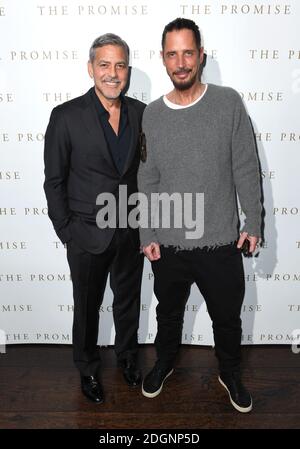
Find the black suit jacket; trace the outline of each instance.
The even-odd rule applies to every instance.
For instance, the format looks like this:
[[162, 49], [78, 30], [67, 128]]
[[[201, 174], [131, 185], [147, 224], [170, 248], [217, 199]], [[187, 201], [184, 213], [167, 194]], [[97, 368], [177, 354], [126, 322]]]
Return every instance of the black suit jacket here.
[[[96, 205], [96, 199], [99, 193], [106, 192], [112, 193], [118, 201], [119, 184], [127, 185], [128, 196], [137, 191], [137, 172], [140, 160], [139, 136], [141, 131], [141, 122], [143, 111], [146, 105], [139, 101], [128, 97], [124, 97], [128, 108], [128, 118], [131, 129], [131, 140], [127, 160], [122, 174], [119, 173], [114, 163], [95, 109], [91, 94], [92, 88], [84, 95], [53, 108], [45, 136], [44, 160], [45, 164], [45, 177], [44, 188], [48, 205], [48, 213], [58, 237], [64, 243], [72, 239], [84, 250], [94, 253], [101, 253], [107, 248], [113, 236], [115, 230], [111, 228], [99, 229], [96, 224], [96, 215], [99, 209]], [[138, 230], [129, 229], [133, 244], [139, 246]]]

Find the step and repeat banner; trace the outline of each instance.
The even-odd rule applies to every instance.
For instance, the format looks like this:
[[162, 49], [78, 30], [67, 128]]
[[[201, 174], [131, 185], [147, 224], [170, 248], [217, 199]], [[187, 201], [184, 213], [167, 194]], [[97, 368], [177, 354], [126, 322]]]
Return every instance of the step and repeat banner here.
[[[121, 36], [130, 45], [132, 73], [128, 95], [148, 103], [171, 90], [172, 86], [165, 72], [160, 55], [161, 35], [165, 24], [178, 17], [190, 18], [199, 24], [208, 60], [203, 75], [205, 82], [234, 87], [244, 100], [255, 130], [263, 184], [265, 216], [265, 240], [258, 256], [244, 261], [246, 285], [246, 295], [242, 311], [243, 329], [243, 344], [292, 344], [300, 333], [299, 259], [300, 253], [300, 207], [299, 194], [300, 130], [299, 118], [300, 102], [300, 34], [299, 29], [300, 1], [182, 0], [126, 0], [122, 1], [94, 0], [1, 0], [0, 5], [0, 148], [0, 345], [26, 343], [53, 343], [70, 344], [73, 306], [72, 287], [65, 249], [54, 232], [47, 214], [47, 205], [43, 190], [43, 155], [44, 133], [53, 107], [86, 92], [92, 86], [87, 71], [88, 50], [93, 40], [103, 33], [112, 32]], [[211, 324], [203, 298], [194, 286], [186, 308], [182, 340], [184, 344], [213, 345]], [[150, 264], [146, 261], [144, 270], [139, 338], [141, 343], [153, 343], [156, 331], [155, 309], [157, 302], [153, 294], [153, 276]], [[99, 345], [113, 345], [112, 294], [108, 286], [100, 311]]]

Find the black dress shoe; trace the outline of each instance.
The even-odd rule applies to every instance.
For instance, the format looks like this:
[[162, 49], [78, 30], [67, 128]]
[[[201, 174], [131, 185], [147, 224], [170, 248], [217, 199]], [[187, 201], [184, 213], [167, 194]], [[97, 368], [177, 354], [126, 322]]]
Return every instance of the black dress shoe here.
[[123, 376], [127, 384], [132, 387], [137, 386], [141, 383], [142, 379], [141, 371], [139, 369], [136, 364], [135, 360], [131, 359], [124, 359], [120, 361], [119, 362], [119, 366], [121, 367], [123, 374]]
[[94, 376], [81, 376], [81, 388], [84, 395], [90, 400], [96, 403], [103, 403], [104, 401], [104, 396], [102, 386]]

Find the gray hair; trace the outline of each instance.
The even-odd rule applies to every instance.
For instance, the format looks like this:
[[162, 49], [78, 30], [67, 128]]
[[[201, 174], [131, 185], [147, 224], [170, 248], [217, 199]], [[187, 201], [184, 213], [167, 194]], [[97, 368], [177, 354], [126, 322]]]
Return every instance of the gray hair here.
[[102, 47], [106, 45], [114, 45], [122, 47], [126, 56], [127, 62], [128, 64], [129, 62], [129, 47], [126, 42], [116, 35], [111, 33], [107, 33], [95, 39], [89, 51], [89, 61], [92, 62], [94, 61], [97, 48]]

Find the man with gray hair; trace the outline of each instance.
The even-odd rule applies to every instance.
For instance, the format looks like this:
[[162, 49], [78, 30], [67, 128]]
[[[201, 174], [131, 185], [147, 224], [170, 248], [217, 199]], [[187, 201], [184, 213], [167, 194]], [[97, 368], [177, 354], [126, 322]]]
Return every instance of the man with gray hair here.
[[119, 226], [100, 229], [95, 222], [99, 207], [96, 203], [97, 196], [104, 192], [114, 194], [118, 203], [119, 185], [126, 185], [128, 196], [137, 191], [137, 172], [140, 160], [139, 138], [144, 104], [124, 95], [129, 78], [129, 48], [125, 41], [113, 34], [105, 34], [95, 40], [89, 51], [88, 72], [95, 85], [84, 95], [67, 102], [53, 109], [45, 137], [45, 180], [44, 187], [48, 205], [49, 216], [60, 240], [67, 245], [67, 256], [72, 276], [74, 303], [73, 336], [73, 353], [75, 365], [80, 371], [82, 393], [97, 404], [103, 402], [105, 396], [99, 379], [100, 355], [97, 345], [99, 325], [99, 312], [102, 302], [108, 276], [110, 274], [110, 285], [114, 295], [112, 308], [115, 328], [115, 351], [126, 382], [132, 387], [141, 383], [141, 373], [137, 366], [137, 355], [138, 347], [137, 334], [139, 323], [141, 281], [144, 257], [140, 254], [138, 230]]

